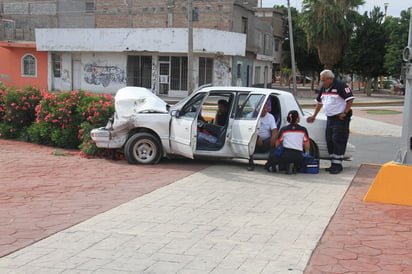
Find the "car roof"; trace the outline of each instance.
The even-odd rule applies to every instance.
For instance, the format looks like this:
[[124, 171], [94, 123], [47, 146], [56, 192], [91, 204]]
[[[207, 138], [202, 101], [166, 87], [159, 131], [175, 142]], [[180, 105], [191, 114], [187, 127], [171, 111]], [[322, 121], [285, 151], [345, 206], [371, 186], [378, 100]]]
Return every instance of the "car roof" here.
[[280, 95], [290, 96], [294, 96], [291, 92], [274, 89], [265, 88], [249, 87], [229, 86], [208, 86], [206, 87], [200, 88], [200, 89], [196, 91], [196, 93], [200, 92], [223, 91], [228, 91], [249, 92], [254, 92], [264, 94], [266, 95], [276, 93]]

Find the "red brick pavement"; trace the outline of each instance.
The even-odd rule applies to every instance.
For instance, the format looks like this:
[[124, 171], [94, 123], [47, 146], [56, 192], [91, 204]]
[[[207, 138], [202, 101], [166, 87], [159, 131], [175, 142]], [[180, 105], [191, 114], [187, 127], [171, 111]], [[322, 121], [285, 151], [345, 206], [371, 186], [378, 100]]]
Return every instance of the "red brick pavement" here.
[[[163, 161], [160, 165], [152, 166], [130, 165], [125, 161], [112, 161], [101, 159], [86, 159], [79, 156], [77, 151], [64, 150], [28, 143], [0, 139], [0, 257], [10, 253], [62, 230], [121, 204], [185, 177], [206, 167], [206, 163], [197, 161], [182, 165], [177, 161]], [[67, 156], [57, 156], [53, 154], [57, 150]]]
[[412, 273], [412, 207], [377, 203], [368, 203], [361, 201], [379, 170], [380, 166], [362, 165], [357, 173], [313, 254], [305, 272], [306, 274], [331, 273]]

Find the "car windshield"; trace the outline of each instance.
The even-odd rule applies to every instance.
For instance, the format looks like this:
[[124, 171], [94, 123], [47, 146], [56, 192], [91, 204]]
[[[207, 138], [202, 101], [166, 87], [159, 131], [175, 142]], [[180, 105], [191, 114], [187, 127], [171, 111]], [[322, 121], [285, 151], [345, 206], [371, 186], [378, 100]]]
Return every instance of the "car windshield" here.
[[171, 107], [171, 110], [178, 110], [182, 109], [182, 107], [192, 98], [194, 97], [190, 95], [191, 96], [188, 96], [184, 98], [175, 104]]

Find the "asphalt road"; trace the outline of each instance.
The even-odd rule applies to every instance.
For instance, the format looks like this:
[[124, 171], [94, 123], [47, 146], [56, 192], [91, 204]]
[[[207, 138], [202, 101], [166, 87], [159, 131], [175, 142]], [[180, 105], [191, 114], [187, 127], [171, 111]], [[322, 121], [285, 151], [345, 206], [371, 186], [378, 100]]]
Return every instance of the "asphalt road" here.
[[349, 141], [356, 146], [355, 156], [352, 162], [346, 162], [352, 166], [359, 166], [364, 163], [377, 164], [383, 164], [394, 160], [397, 153], [401, 145], [401, 138], [397, 137], [370, 136], [358, 134], [351, 134]]

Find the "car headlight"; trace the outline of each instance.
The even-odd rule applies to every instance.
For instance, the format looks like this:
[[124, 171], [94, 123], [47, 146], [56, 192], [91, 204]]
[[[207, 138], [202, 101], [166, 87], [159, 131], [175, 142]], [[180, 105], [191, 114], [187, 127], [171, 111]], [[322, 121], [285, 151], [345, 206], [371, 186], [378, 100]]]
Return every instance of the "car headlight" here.
[[106, 138], [110, 137], [110, 132], [106, 131], [102, 131], [100, 130], [98, 131], [92, 131], [91, 133], [91, 137], [94, 138], [104, 137]]

